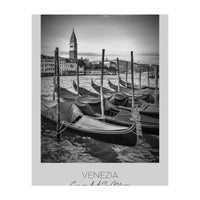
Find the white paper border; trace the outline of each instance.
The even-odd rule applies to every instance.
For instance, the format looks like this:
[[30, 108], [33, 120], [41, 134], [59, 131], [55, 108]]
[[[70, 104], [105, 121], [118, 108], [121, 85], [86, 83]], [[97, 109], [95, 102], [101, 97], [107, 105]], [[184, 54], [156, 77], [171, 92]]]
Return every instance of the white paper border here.
[[85, 180], [81, 174], [81, 172], [90, 171], [106, 171], [117, 172], [119, 177], [117, 181], [129, 185], [168, 185], [168, 15], [160, 15], [159, 21], [160, 21], [159, 31], [160, 71], [160, 159], [160, 163], [40, 163], [41, 155], [41, 150], [40, 109], [40, 88], [41, 84], [40, 71], [40, 64], [41, 38], [40, 15], [33, 15], [32, 18], [32, 185], [68, 185], [75, 180], [76, 181], [81, 184], [86, 184], [92, 182], [89, 180]]

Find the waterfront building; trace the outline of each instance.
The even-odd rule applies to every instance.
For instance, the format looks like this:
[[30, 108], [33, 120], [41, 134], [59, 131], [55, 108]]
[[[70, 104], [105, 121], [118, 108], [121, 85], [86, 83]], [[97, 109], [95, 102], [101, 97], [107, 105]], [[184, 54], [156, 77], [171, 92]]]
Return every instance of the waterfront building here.
[[53, 57], [43, 56], [42, 54], [41, 59], [41, 74], [42, 76], [46, 75], [49, 76], [54, 74], [54, 59], [51, 58]]
[[[130, 62], [125, 60], [120, 60], [119, 58], [119, 69], [120, 73], [122, 73], [126, 71], [126, 65], [128, 65], [128, 68], [129, 70], [131, 65]], [[117, 69], [117, 59], [110, 61], [113, 63], [113, 67], [114, 65]]]
[[[41, 58], [41, 76], [52, 76], [54, 75], [55, 65], [54, 63], [55, 61], [54, 57], [46, 56], [42, 55]], [[73, 63], [69, 62], [69, 60], [65, 58], [61, 57], [59, 57], [59, 61], [60, 73], [61, 77], [63, 75], [75, 75], [77, 71], [77, 63]], [[79, 74], [84, 74], [84, 66], [79, 66]]]

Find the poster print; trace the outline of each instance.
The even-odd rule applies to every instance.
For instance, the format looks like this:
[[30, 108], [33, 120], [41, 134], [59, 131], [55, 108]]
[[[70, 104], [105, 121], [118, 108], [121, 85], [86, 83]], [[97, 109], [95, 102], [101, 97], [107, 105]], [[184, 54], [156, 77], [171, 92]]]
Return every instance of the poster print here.
[[[38, 40], [33, 43], [38, 49], [33, 56], [33, 68], [37, 68], [37, 78], [40, 84], [38, 89], [40, 90], [37, 114], [39, 118], [38, 137], [38, 144], [33, 146], [33, 184], [39, 184], [50, 185], [54, 184], [65, 185], [126, 185], [149, 184], [167, 184], [167, 121], [161, 122], [167, 115], [167, 111], [162, 111], [162, 95], [167, 95], [167, 91], [162, 89], [162, 80], [166, 80], [167, 72], [163, 78], [162, 70], [167, 70], [167, 43], [163, 47], [161, 37], [167, 38], [166, 31], [163, 37], [161, 27], [167, 28], [167, 16], [151, 15], [42, 15], [33, 17], [33, 22], [40, 30], [33, 29], [33, 40], [38, 33]], [[159, 170], [165, 173], [157, 179], [149, 178], [155, 173], [159, 174]], [[44, 171], [42, 176], [38, 176], [38, 172], [34, 169], [34, 165], [40, 172]], [[165, 138], [164, 144], [160, 136]], [[33, 143], [35, 134], [33, 129]], [[34, 161], [37, 156], [38, 163]], [[166, 130], [161, 130], [164, 125]], [[160, 49], [164, 48], [164, 54]]]

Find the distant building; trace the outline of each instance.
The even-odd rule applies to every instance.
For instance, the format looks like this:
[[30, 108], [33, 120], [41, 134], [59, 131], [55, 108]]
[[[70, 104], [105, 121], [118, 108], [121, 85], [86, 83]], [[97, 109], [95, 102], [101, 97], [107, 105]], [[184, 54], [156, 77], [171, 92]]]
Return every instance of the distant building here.
[[47, 76], [53, 75], [54, 73], [54, 59], [52, 57], [44, 56], [42, 54], [41, 59], [41, 75], [44, 76], [46, 75]]
[[[87, 69], [86, 71], [85, 69], [85, 74], [88, 75], [101, 75], [101, 69]], [[108, 71], [104, 70], [104, 74], [107, 74], [107, 72]]]
[[[44, 56], [42, 54], [41, 59], [41, 76], [52, 76], [54, 75], [55, 65], [54, 63], [55, 61], [54, 57]], [[76, 63], [72, 63], [68, 61], [68, 59], [60, 57], [59, 58], [59, 63], [60, 71], [60, 75], [75, 75], [77, 71], [77, 65]], [[79, 74], [84, 74], [84, 66], [79, 66]]]
[[90, 70], [90, 75], [101, 75], [101, 69], [92, 69], [94, 70]]
[[[119, 69], [120, 73], [122, 73], [126, 71], [126, 67], [128, 64], [128, 69], [129, 69], [131, 65], [129, 61], [123, 60], [119, 60]], [[117, 67], [117, 60], [113, 60], [110, 62], [114, 63], [113, 66], [115, 65], [116, 69]]]
[[77, 58], [77, 39], [73, 28], [72, 34], [70, 40], [69, 55], [69, 57], [70, 61], [75, 62], [76, 62]]

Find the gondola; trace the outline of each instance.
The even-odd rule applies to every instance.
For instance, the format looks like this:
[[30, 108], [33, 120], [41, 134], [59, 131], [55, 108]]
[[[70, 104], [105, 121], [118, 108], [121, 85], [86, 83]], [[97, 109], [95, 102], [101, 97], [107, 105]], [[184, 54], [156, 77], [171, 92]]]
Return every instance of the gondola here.
[[[141, 101], [148, 103], [155, 103], [155, 99], [154, 95], [156, 95], [151, 91], [150, 91], [147, 89], [143, 89], [141, 90], [136, 90], [135, 92], [135, 96], [134, 94], [135, 100], [136, 102], [140, 100]], [[132, 89], [128, 88], [127, 88], [120, 86], [120, 91], [124, 93], [125, 94], [132, 96]], [[108, 81], [109, 87], [110, 87], [116, 91], [118, 91], [118, 86], [114, 84], [109, 80]]]
[[[138, 91], [140, 90], [136, 91], [134, 97], [135, 103], [139, 105], [139, 106], [143, 104], [144, 103], [154, 103], [155, 100], [154, 93], [150, 92], [149, 94], [149, 92], [143, 93], [145, 91]], [[124, 96], [129, 97], [129, 106], [130, 104], [129, 108], [131, 106], [132, 96], [132, 90], [128, 88], [123, 88], [125, 89], [117, 94], [120, 94]], [[113, 94], [117, 92], [115, 91], [114, 93], [112, 90], [112, 93], [106, 91], [110, 91], [109, 89], [105, 88], [103, 88], [103, 93], [105, 98], [108, 98], [106, 97], [111, 95], [109, 94]], [[92, 79], [91, 80], [91, 85], [93, 88], [94, 89], [99, 93], [100, 93], [100, 86], [96, 85]], [[157, 98], [159, 98], [158, 96]]]
[[[118, 92], [118, 88], [115, 88], [118, 86], [111, 88], [116, 91], [113, 91], [107, 88], [103, 87], [103, 93], [104, 95], [112, 93], [116, 93], [117, 90]], [[131, 90], [127, 88], [126, 88], [122, 91], [119, 92], [122, 93], [127, 96], [130, 97], [132, 97], [132, 90]], [[93, 79], [91, 79], [91, 84], [92, 88], [98, 92], [99, 94], [100, 92], [100, 86], [94, 83]], [[141, 94], [136, 93], [135, 95], [137, 96], [141, 96]]]
[[[159, 107], [160, 106], [149, 103], [145, 103], [145, 101], [148, 102], [154, 102], [154, 97], [150, 95], [144, 95], [141, 97], [135, 97], [134, 102], [139, 106], [139, 110], [140, 114], [147, 115], [147, 116], [159, 118]], [[120, 93], [114, 93], [107, 95], [105, 98], [114, 106], [119, 109], [127, 110], [127, 111], [131, 112], [131, 102], [129, 98]], [[100, 98], [100, 95], [90, 95], [90, 91], [82, 87], [80, 88], [79, 86], [79, 92], [81, 96], [89, 95], [97, 98]], [[73, 81], [73, 85], [75, 90], [77, 90], [77, 85], [75, 81]], [[62, 97], [65, 97], [68, 99], [68, 98], [67, 94]], [[64, 88], [63, 88], [62, 90], [68, 90]], [[71, 95], [71, 91], [69, 94]], [[73, 95], [76, 96], [76, 94]]]
[[[125, 99], [123, 98], [129, 99], [129, 102], [127, 106], [130, 107], [131, 105], [131, 95], [126, 93], [113, 91], [104, 87], [103, 88], [103, 93], [104, 97], [108, 99], [114, 96], [120, 97], [120, 99]], [[93, 79], [91, 79], [91, 84], [92, 88], [100, 94], [100, 86], [94, 83]], [[140, 101], [136, 103], [140, 104], [143, 103], [139, 100]]]
[[[122, 92], [131, 97], [132, 97], [132, 89], [127, 88], [120, 86], [120, 88], [119, 88], [121, 92]], [[116, 91], [118, 91], [118, 86], [114, 84], [108, 79], [108, 83], [109, 87]]]
[[[121, 79], [121, 76], [119, 79], [119, 83], [124, 87], [126, 87], [126, 82]], [[133, 89], [132, 88], [132, 84], [128, 82], [127, 83], [127, 88]]]
[[[93, 89], [99, 93], [100, 93], [100, 86], [99, 86], [94, 83], [93, 79], [91, 79], [91, 85]], [[107, 95], [112, 94], [117, 92], [111, 90], [104, 87], [103, 88], [103, 94], [105, 95], [109, 94]]]
[[[113, 105], [118, 106], [124, 106], [129, 107], [131, 106], [131, 102], [128, 96], [123, 94], [123, 93], [110, 92], [106, 93], [106, 90], [103, 91], [105, 91], [104, 94], [104, 98], [108, 99]], [[98, 94], [91, 92], [86, 89], [82, 87], [79, 87], [79, 91], [80, 95], [89, 95], [95, 97], [100, 98], [100, 94]], [[75, 81], [73, 81], [73, 85], [75, 90], [77, 91], [77, 85]], [[108, 89], [107, 91], [109, 91]]]
[[[159, 118], [159, 106], [154, 104], [147, 104], [146, 103], [142, 104], [139, 108], [140, 115], [141, 114], [146, 115], [152, 117]], [[127, 107], [118, 106], [119, 110], [120, 109], [126, 110], [131, 112], [131, 108]]]
[[[131, 108], [127, 109], [122, 109], [125, 107], [121, 106], [116, 106], [111, 103], [110, 100], [104, 98], [104, 111], [105, 119], [108, 121], [117, 125], [127, 126], [131, 126], [133, 122], [132, 116], [132, 112]], [[79, 97], [74, 99], [74, 103], [85, 115], [89, 115], [95, 117], [100, 117], [101, 115], [101, 103], [100, 98], [98, 98], [90, 96], [81, 96]], [[159, 118], [144, 113], [144, 114], [140, 112], [141, 121], [142, 131], [146, 133], [157, 135], [159, 134]], [[67, 101], [68, 101], [68, 98], [63, 98]]]
[[67, 100], [75, 101], [73, 100], [79, 96], [77, 93], [74, 93], [65, 88], [61, 87], [60, 88], [60, 95], [63, 96], [63, 97], [69, 99]]
[[[119, 82], [122, 86], [126, 88], [132, 89], [132, 84], [128, 82], [127, 83], [127, 87], [126, 86], [126, 82], [121, 79], [121, 78], [120, 76]], [[151, 86], [150, 87], [146, 86], [142, 86], [141, 89], [149, 89], [153, 90], [156, 88]], [[137, 87], [135, 87], [135, 89], [140, 89]]]
[[[131, 126], [120, 126], [113, 123], [106, 119], [102, 119], [99, 117], [94, 117], [83, 114], [77, 105], [70, 101], [63, 101], [61, 97], [60, 108], [60, 123], [62, 127], [62, 134], [65, 135], [71, 133], [83, 136], [88, 136], [100, 140], [112, 143], [120, 144], [130, 146], [135, 146], [138, 140], [138, 136], [136, 132], [135, 124], [132, 123]], [[57, 122], [57, 101], [49, 101], [41, 100], [41, 112], [42, 116], [53, 122]]]
[[[155, 100], [155, 98], [152, 93], [148, 94], [144, 94], [140, 96], [135, 96], [134, 100], [137, 105], [139, 106], [139, 110], [141, 114], [147, 115], [153, 117], [159, 118], [159, 106], [153, 104]], [[113, 105], [118, 106], [119, 109], [123, 109], [129, 111], [131, 111], [132, 101], [130, 98], [123, 93], [119, 92], [121, 93], [112, 93], [104, 94], [104, 97], [110, 101]], [[93, 80], [92, 82], [94, 87], [96, 87], [98, 92], [98, 90], [100, 86], [96, 85]], [[77, 89], [77, 86], [75, 80], [73, 83], [75, 89]], [[82, 92], [81, 95], [87, 95], [88, 93], [88, 92], [86, 93]], [[84, 88], [83, 88], [84, 90], [81, 91], [87, 90]], [[97, 96], [100, 97], [100, 94]]]
[[[79, 94], [82, 95], [88, 95], [96, 97], [99, 97], [99, 94], [92, 92], [84, 88], [79, 86]], [[77, 90], [77, 85], [75, 81], [73, 79], [73, 86], [75, 90], [76, 92]]]

